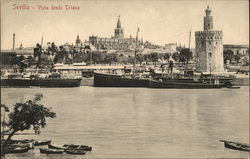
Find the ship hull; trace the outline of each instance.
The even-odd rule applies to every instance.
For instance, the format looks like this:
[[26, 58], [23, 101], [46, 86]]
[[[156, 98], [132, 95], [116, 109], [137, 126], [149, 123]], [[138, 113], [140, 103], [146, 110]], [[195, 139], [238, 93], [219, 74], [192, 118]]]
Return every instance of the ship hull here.
[[149, 82], [149, 88], [167, 88], [172, 89], [170, 88], [177, 89], [218, 89], [223, 87], [223, 85], [221, 84], [211, 84], [207, 83], [191, 82], [187, 82], [185, 83], [173, 81], [167, 81], [163, 82], [159, 81], [151, 80]]
[[39, 87], [79, 87], [80, 85], [81, 79], [1, 79], [1, 87], [32, 87], [30, 86]]
[[149, 81], [148, 79], [136, 79], [123, 77], [119, 75], [114, 75], [98, 73], [94, 73], [94, 87], [148, 87]]

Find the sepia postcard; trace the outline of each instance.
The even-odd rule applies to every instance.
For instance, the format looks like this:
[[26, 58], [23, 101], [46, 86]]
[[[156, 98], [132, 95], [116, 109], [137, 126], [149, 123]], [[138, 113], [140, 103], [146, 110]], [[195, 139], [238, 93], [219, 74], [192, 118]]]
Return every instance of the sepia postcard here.
[[94, 0], [1, 0], [1, 154], [2, 159], [60, 159], [91, 158], [89, 159], [152, 158], [250, 158], [249, 91], [249, 0], [243, 0]]

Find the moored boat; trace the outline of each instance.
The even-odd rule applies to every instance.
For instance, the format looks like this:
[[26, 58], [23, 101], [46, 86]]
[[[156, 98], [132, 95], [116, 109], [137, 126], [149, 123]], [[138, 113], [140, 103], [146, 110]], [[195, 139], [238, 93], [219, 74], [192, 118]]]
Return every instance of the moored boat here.
[[47, 145], [51, 143], [51, 140], [39, 140], [34, 142], [34, 146], [38, 146]]
[[59, 149], [63, 150], [72, 149], [81, 150], [88, 151], [92, 151], [92, 147], [90, 146], [85, 145], [81, 145], [67, 144], [62, 145], [64, 146], [60, 146], [49, 144], [48, 143], [48, 148], [51, 149]]
[[13, 148], [15, 147], [9, 147], [11, 148], [7, 148], [6, 152], [7, 154], [18, 153], [22, 153], [29, 152], [27, 151], [31, 148], [27, 147], [17, 147]]
[[32, 139], [26, 139], [22, 140], [12, 140], [10, 141], [11, 147], [29, 147], [31, 149], [35, 148], [34, 147], [34, 140]]
[[83, 155], [87, 153], [83, 150], [75, 149], [67, 149], [64, 151], [68, 154], [79, 155]]
[[229, 141], [223, 140], [219, 140], [222, 142], [224, 142], [224, 146], [227, 148], [234, 149], [235, 150], [246, 151], [250, 152], [250, 145], [248, 144], [236, 142]]
[[133, 78], [132, 77], [114, 74], [103, 73], [95, 72], [94, 73], [94, 87], [148, 87], [149, 78]]
[[40, 148], [40, 153], [49, 154], [61, 154], [65, 151], [64, 150], [54, 149]]
[[83, 145], [75, 145], [73, 144], [69, 145], [66, 144], [62, 146], [67, 148], [65, 149], [77, 149], [87, 151], [92, 151], [92, 147], [91, 146]]
[[49, 143], [48, 146], [49, 149], [60, 149], [64, 150], [68, 147], [59, 146], [53, 145]]
[[20, 74], [15, 73], [17, 74], [8, 74], [2, 77], [1, 78], [1, 87], [32, 87], [30, 86], [39, 87], [78, 87], [80, 86], [81, 78], [64, 78], [59, 74], [54, 74], [56, 73], [41, 76], [37, 75], [32, 75], [25, 77], [25, 75], [18, 73]]
[[223, 84], [214, 84], [210, 83], [194, 82], [187, 82], [173, 81], [175, 80], [171, 81], [172, 80], [168, 81], [164, 81], [150, 80], [149, 83], [149, 88], [166, 88], [183, 89], [218, 89], [223, 87]]

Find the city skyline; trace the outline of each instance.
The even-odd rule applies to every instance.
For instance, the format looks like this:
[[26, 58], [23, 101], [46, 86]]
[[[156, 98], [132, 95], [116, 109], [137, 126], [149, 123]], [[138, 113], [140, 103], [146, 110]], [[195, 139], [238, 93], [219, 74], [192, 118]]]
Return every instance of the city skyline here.
[[[43, 35], [43, 46], [48, 42], [54, 42], [61, 45], [67, 42], [75, 44], [76, 36], [79, 35], [82, 41], [88, 40], [88, 37], [92, 35], [109, 38], [115, 35], [113, 31], [116, 26], [117, 19], [120, 14], [121, 24], [124, 29], [124, 37], [135, 36], [137, 28], [140, 27], [139, 39], [161, 45], [169, 43], [176, 43], [188, 46], [189, 31], [192, 30], [191, 43], [191, 47], [195, 46], [194, 31], [203, 31], [203, 18], [205, 15], [205, 10], [209, 4], [212, 11], [212, 15], [214, 18], [214, 30], [223, 30], [223, 44], [240, 44], [249, 45], [249, 18], [248, 1], [244, 0], [240, 1], [162, 1], [144, 1], [140, 0], [132, 1], [76, 1], [52, 0], [42, 1], [38, 0], [32, 1], [27, 1], [1, 0], [2, 5], [1, 24], [1, 49], [12, 49], [12, 34], [16, 33], [16, 49], [21, 43], [25, 47], [35, 46], [36, 43], [40, 43]], [[50, 8], [52, 5], [65, 7], [65, 5], [79, 7], [79, 10], [38, 10], [38, 6], [42, 7], [46, 6]], [[14, 5], [26, 5], [32, 7], [36, 9], [23, 10], [13, 9]]]

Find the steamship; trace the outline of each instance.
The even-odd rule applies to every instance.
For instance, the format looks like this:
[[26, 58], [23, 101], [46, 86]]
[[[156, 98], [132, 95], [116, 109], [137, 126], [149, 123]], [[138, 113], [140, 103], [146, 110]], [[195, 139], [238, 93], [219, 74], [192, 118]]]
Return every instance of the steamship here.
[[58, 73], [46, 74], [26, 75], [22, 73], [13, 73], [9, 74], [7, 73], [2, 76], [1, 77], [1, 87], [79, 87], [81, 82], [81, 78], [77, 77], [74, 78], [70, 77], [63, 77], [59, 74]]

